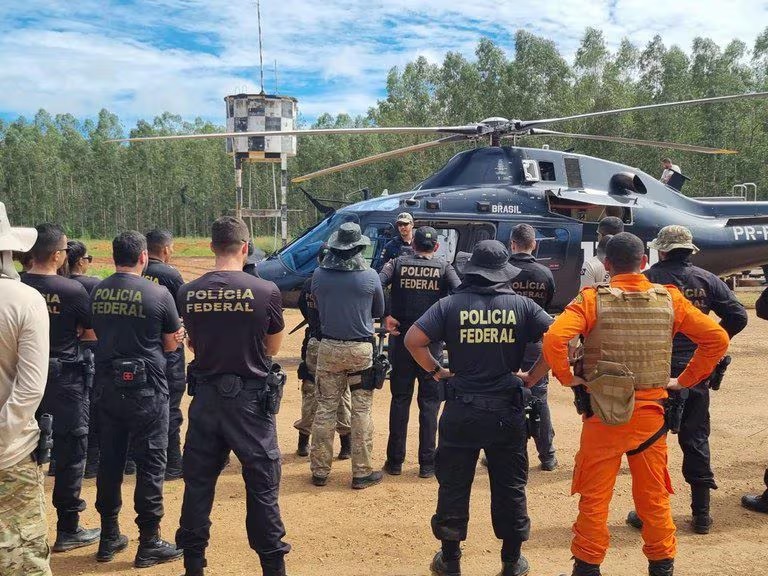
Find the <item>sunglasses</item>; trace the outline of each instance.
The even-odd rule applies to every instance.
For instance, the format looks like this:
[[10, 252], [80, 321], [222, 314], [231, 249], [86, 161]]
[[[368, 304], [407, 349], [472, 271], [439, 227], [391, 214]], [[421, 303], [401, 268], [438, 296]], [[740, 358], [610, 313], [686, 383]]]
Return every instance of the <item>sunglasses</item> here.
[[64, 252], [68, 253], [71, 249], [70, 247], [63, 247], [65, 248], [58, 249], [57, 252]]
[[398, 222], [397, 225], [397, 227], [406, 227], [411, 225], [411, 223], [405, 222]]
[[88, 256], [84, 256], [80, 259], [88, 261], [90, 263], [92, 263], [93, 259], [93, 256], [91, 255], [86, 255]]

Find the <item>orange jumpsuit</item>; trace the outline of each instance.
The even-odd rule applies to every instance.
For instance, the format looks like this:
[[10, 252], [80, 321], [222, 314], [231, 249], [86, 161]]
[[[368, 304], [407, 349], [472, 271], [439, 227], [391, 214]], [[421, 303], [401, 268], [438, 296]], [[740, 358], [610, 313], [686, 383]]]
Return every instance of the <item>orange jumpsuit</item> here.
[[[623, 454], [638, 447], [662, 428], [665, 412], [661, 403], [668, 395], [664, 387], [635, 391], [635, 409], [630, 421], [624, 425], [608, 426], [596, 416], [584, 419], [579, 451], [576, 456], [571, 494], [580, 493], [579, 513], [573, 528], [572, 553], [576, 559], [593, 564], [602, 564], [609, 545], [607, 522], [609, 506]], [[667, 466], [666, 436], [663, 436], [648, 448], [628, 459], [632, 480], [632, 489], [636, 510], [642, 521], [643, 552], [649, 560], [674, 559], [676, 552], [675, 526], [672, 519], [669, 499], [672, 489]], [[707, 377], [727, 351], [729, 340], [727, 334], [716, 322], [700, 311], [673, 286], [666, 286], [672, 297], [674, 316], [673, 331], [685, 334], [698, 346], [690, 363], [678, 379], [680, 385], [690, 387]], [[588, 286], [572, 301], [550, 327], [543, 340], [543, 355], [555, 375], [565, 387], [571, 385], [573, 378], [568, 359], [568, 341], [579, 334], [588, 335], [595, 325], [597, 312], [596, 289]], [[611, 278], [611, 286], [628, 291], [646, 291], [653, 286], [642, 274], [620, 274]]]

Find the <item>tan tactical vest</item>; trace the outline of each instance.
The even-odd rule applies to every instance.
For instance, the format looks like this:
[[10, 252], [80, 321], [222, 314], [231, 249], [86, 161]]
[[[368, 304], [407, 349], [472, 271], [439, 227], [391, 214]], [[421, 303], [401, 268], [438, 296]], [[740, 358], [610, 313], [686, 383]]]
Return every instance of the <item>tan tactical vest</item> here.
[[669, 383], [674, 315], [671, 295], [662, 285], [656, 285], [644, 292], [626, 292], [618, 288], [601, 285], [597, 287], [597, 323], [584, 342], [583, 372], [592, 396], [593, 411], [607, 424], [621, 424], [629, 421], [634, 407], [634, 390], [666, 387]]

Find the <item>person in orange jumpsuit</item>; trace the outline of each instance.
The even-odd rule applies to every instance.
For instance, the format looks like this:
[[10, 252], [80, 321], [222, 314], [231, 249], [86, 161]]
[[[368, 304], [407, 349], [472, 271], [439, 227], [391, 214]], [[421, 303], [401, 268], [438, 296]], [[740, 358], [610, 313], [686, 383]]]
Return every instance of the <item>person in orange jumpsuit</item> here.
[[[624, 293], [662, 294], [672, 304], [657, 309], [666, 314], [670, 322], [662, 327], [662, 335], [667, 329], [669, 342], [660, 344], [667, 350], [666, 365], [670, 363], [671, 341], [674, 333], [681, 332], [699, 346], [688, 366], [676, 379], [667, 380], [669, 374], [657, 369], [664, 379], [660, 385], [650, 388], [636, 381], [634, 385], [634, 408], [627, 423], [607, 426], [597, 414], [584, 419], [579, 451], [576, 456], [571, 494], [580, 493], [579, 513], [573, 528], [572, 552], [574, 559], [573, 576], [598, 576], [609, 545], [607, 518], [616, 477], [626, 452], [632, 477], [632, 494], [637, 511], [643, 522], [643, 552], [649, 559], [649, 576], [672, 576], [676, 550], [676, 528], [672, 520], [669, 499], [672, 488], [667, 466], [666, 430], [663, 402], [668, 397], [667, 390], [693, 386], [709, 375], [726, 352], [729, 342], [726, 332], [694, 306], [673, 286], [652, 285], [640, 272], [647, 262], [642, 241], [632, 234], [622, 233], [613, 237], [606, 247], [606, 267], [611, 275], [610, 287], [620, 289]], [[524, 381], [534, 381], [551, 366], [554, 375], [564, 386], [589, 385], [586, 381], [571, 372], [568, 355], [568, 341], [580, 334], [588, 345], [591, 331], [598, 325], [598, 287], [586, 287], [566, 308], [550, 327], [543, 340], [543, 356], [530, 372], [524, 376]], [[646, 325], [642, 334], [628, 322], [618, 328], [632, 341], [617, 349], [613, 342], [614, 357], [606, 357], [602, 350], [611, 349], [611, 343], [600, 343], [601, 332], [596, 330], [592, 338], [597, 341], [604, 359], [627, 363], [638, 374], [643, 374], [643, 362], [658, 366], [659, 358], [642, 353], [653, 347], [647, 338]], [[617, 327], [601, 325], [604, 331]]]

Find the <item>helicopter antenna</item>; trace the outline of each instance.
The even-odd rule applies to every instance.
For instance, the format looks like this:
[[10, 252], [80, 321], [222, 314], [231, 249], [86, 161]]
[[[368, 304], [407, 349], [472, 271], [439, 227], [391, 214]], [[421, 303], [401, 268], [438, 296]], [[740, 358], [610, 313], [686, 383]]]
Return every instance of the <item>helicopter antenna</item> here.
[[260, 8], [260, 0], [256, 0], [257, 10], [258, 31], [259, 47], [260, 71], [260, 78], [261, 94], [264, 94], [264, 77], [263, 54], [262, 31], [261, 25]]

